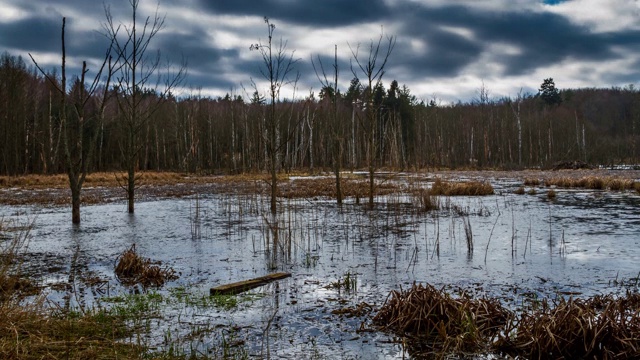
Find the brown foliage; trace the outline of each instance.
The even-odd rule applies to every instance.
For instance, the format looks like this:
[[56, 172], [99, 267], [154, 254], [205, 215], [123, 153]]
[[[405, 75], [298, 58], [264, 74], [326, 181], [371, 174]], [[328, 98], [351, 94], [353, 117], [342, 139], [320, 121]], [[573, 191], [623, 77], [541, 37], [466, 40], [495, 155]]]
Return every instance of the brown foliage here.
[[511, 315], [496, 299], [472, 299], [464, 295], [457, 300], [441, 289], [439, 290], [430, 285], [414, 284], [411, 289], [404, 291], [392, 291], [389, 298], [373, 319], [373, 323], [402, 336], [407, 337], [410, 341], [409, 346], [414, 354], [476, 352], [482, 351], [484, 346], [488, 343], [507, 322]]
[[411, 289], [404, 291], [392, 291], [388, 299], [373, 319], [373, 323], [404, 338], [413, 357], [442, 357], [453, 354], [486, 353], [507, 354], [516, 358], [539, 359], [548, 358], [563, 359], [623, 359], [640, 358], [640, 294], [627, 292], [626, 296], [598, 295], [588, 299], [559, 298], [553, 305], [545, 299], [517, 312], [512, 312], [504, 308], [497, 299], [472, 299], [464, 293], [458, 298], [454, 298], [443, 290], [439, 290], [428, 284], [424, 286], [414, 284]]
[[609, 189], [615, 191], [634, 189], [636, 183], [631, 179], [627, 179], [607, 176], [603, 177], [599, 176], [584, 176], [580, 178], [562, 177], [555, 177], [545, 180], [545, 186], [554, 186], [566, 188], [581, 188], [597, 190], [602, 190]]
[[460, 196], [481, 196], [494, 194], [494, 190], [490, 183], [486, 182], [473, 181], [465, 182], [447, 182], [438, 178], [434, 182], [431, 189], [431, 195]]
[[117, 264], [115, 268], [115, 273], [118, 279], [125, 285], [132, 285], [139, 284], [146, 288], [151, 286], [156, 287], [162, 287], [166, 281], [177, 279], [178, 277], [173, 269], [169, 267], [161, 268], [159, 263], [154, 263], [150, 260], [141, 257], [136, 253], [135, 244], [118, 257]]
[[523, 313], [520, 319], [515, 319], [504, 332], [505, 336], [497, 342], [497, 347], [509, 353], [522, 355], [526, 358], [567, 358], [627, 359], [640, 357], [640, 294], [629, 294], [620, 298], [615, 298], [611, 295], [604, 296], [600, 295], [589, 299], [561, 299], [552, 308], [546, 300], [542, 302], [540, 310], [529, 313]]

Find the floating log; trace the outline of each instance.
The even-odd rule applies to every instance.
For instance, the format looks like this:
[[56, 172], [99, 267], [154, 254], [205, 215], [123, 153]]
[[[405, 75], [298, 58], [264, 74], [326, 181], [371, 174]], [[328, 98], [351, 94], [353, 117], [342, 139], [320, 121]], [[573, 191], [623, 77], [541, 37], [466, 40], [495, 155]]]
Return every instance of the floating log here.
[[281, 273], [275, 273], [260, 277], [248, 280], [233, 283], [219, 286], [210, 289], [210, 295], [234, 295], [259, 287], [267, 284], [274, 281], [286, 278], [292, 275], [289, 273], [279, 272]]

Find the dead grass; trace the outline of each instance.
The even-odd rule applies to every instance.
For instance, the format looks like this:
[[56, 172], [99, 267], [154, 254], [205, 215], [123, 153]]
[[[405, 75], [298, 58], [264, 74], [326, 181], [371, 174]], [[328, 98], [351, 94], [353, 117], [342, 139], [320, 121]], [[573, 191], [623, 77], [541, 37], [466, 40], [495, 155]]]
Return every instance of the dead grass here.
[[541, 182], [540, 179], [536, 178], [526, 178], [524, 181], [524, 185], [527, 186], [539, 186]]
[[154, 263], [149, 259], [142, 258], [137, 254], [134, 243], [131, 248], [127, 250], [118, 257], [115, 269], [115, 273], [119, 281], [126, 285], [132, 285], [141, 284], [143, 288], [154, 287], [162, 287], [167, 281], [177, 279], [178, 277], [173, 269], [169, 267], [161, 267], [159, 263]]
[[640, 358], [640, 294], [628, 292], [624, 296], [598, 295], [588, 299], [560, 298], [552, 303], [545, 299], [515, 312], [503, 308], [497, 299], [472, 299], [464, 293], [457, 298], [430, 285], [414, 285], [408, 291], [392, 291], [389, 298], [373, 318], [374, 324], [403, 338], [412, 356], [419, 358], [442, 358], [454, 355], [468, 355], [488, 353], [509, 355], [513, 358], [541, 359], [545, 358], [564, 359], [625, 359]]
[[496, 343], [498, 348], [509, 353], [529, 358], [631, 359], [640, 357], [640, 295], [627, 293], [625, 297], [615, 298], [611, 295], [604, 296], [600, 295], [589, 299], [561, 299], [552, 307], [547, 300], [542, 301], [540, 310], [528, 313], [523, 313], [519, 319], [515, 319], [504, 332], [504, 336]]
[[54, 313], [48, 312], [42, 303], [35, 303], [24, 307], [12, 302], [3, 304], [0, 308], [0, 358], [5, 359], [112, 359], [127, 358], [140, 358], [144, 353], [144, 349], [131, 344], [122, 343], [119, 340], [128, 336], [129, 332], [122, 319], [99, 312], [86, 315]]
[[613, 191], [630, 190], [634, 189], [636, 185], [635, 181], [631, 179], [607, 176], [585, 176], [580, 178], [562, 177], [554, 177], [545, 180], [545, 186], [555, 186], [565, 188], [581, 188], [597, 190], [604, 190], [608, 189]]
[[[59, 188], [64, 188], [68, 187], [68, 176], [65, 174], [56, 174], [54, 175], [35, 175], [13, 176], [0, 176], [0, 187], [30, 189]], [[178, 182], [197, 183], [208, 179], [211, 177], [203, 176], [193, 176], [172, 172], [150, 172], [140, 172], [136, 174], [138, 183], [148, 185], [159, 185], [174, 184]], [[119, 186], [126, 178], [126, 173], [120, 172], [100, 172], [88, 174], [85, 180], [85, 185], [90, 186], [97, 186], [112, 187]]]
[[19, 254], [27, 245], [30, 232], [32, 228], [32, 224], [20, 226], [14, 226], [0, 218], [0, 302], [29, 295], [34, 295], [38, 293], [39, 289], [34, 282], [27, 278], [23, 277], [20, 270], [22, 263]]
[[434, 182], [431, 188], [431, 195], [458, 196], [481, 196], [494, 194], [494, 190], [489, 182], [470, 181], [468, 182], [448, 182], [438, 178]]
[[524, 195], [525, 193], [525, 188], [522, 186], [521, 186], [513, 192], [516, 194], [519, 195]]
[[[280, 196], [287, 198], [308, 198], [323, 197], [336, 198], [336, 193], [335, 178], [329, 177], [308, 178], [310, 179], [300, 178], [279, 184]], [[369, 185], [367, 181], [349, 178], [347, 179], [343, 178], [341, 181], [341, 188], [343, 196], [348, 197], [363, 197], [367, 195], [369, 191]], [[394, 182], [390, 181], [379, 181], [376, 186], [376, 195], [386, 195], [399, 192], [402, 190], [401, 186]]]
[[431, 195], [431, 191], [429, 189], [419, 188], [412, 191], [413, 202], [418, 212], [425, 213], [440, 209], [440, 199], [436, 196]]
[[441, 289], [437, 289], [428, 284], [426, 286], [414, 284], [408, 291], [392, 291], [389, 298], [378, 312], [373, 319], [374, 324], [408, 339], [407, 343], [413, 356], [431, 356], [446, 353], [480, 353], [486, 350], [486, 345], [508, 321], [511, 315], [497, 300], [487, 299], [472, 299], [464, 295], [459, 298], [454, 298]]

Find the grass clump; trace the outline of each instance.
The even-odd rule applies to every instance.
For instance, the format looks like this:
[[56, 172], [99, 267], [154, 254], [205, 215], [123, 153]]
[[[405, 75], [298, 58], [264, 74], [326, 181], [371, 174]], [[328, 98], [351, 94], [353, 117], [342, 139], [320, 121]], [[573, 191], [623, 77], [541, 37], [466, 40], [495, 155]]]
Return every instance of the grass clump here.
[[352, 273], [348, 271], [344, 274], [343, 278], [329, 284], [328, 288], [336, 289], [339, 290], [343, 290], [347, 292], [357, 292], [357, 273]]
[[21, 260], [19, 255], [20, 251], [26, 248], [32, 224], [22, 226], [12, 227], [11, 224], [0, 218], [0, 302], [4, 301], [17, 297], [37, 294], [39, 289], [32, 280], [21, 275]]
[[522, 186], [521, 186], [517, 189], [516, 189], [514, 193], [518, 195], [524, 195], [525, 193], [525, 188]]
[[514, 319], [513, 323], [504, 331], [505, 336], [496, 343], [498, 348], [511, 354], [531, 358], [631, 359], [640, 357], [640, 294], [627, 293], [625, 297], [615, 298], [611, 295], [599, 295], [589, 299], [568, 299], [560, 298], [553, 307], [545, 299], [537, 311], [522, 314], [519, 319]]
[[373, 319], [373, 323], [406, 339], [412, 356], [430, 356], [455, 353], [482, 353], [490, 341], [508, 321], [511, 315], [496, 299], [472, 299], [464, 294], [459, 298], [454, 298], [441, 289], [437, 289], [431, 285], [414, 284], [411, 288], [405, 291], [392, 291], [389, 298], [378, 312]]
[[430, 191], [431, 195], [458, 196], [481, 196], [494, 194], [494, 190], [490, 183], [486, 182], [473, 181], [463, 182], [447, 182], [438, 178], [434, 182]]
[[412, 357], [452, 358], [452, 355], [502, 354], [515, 358], [538, 359], [627, 359], [640, 358], [640, 293], [628, 292], [624, 296], [599, 295], [586, 299], [560, 298], [552, 302], [546, 299], [536, 301], [536, 306], [522, 308], [516, 311], [511, 311], [504, 308], [497, 299], [472, 299], [464, 293], [457, 298], [428, 284], [424, 286], [414, 284], [408, 291], [392, 291], [389, 298], [373, 318], [374, 324], [403, 338]]
[[553, 200], [551, 199], [555, 199], [557, 196], [557, 194], [555, 190], [551, 189], [550, 188], [547, 192], [547, 198]]
[[539, 186], [541, 182], [539, 179], [535, 178], [526, 178], [524, 181], [524, 185], [527, 186]]
[[143, 288], [152, 287], [161, 287], [168, 281], [177, 279], [178, 277], [173, 269], [169, 267], [162, 268], [159, 263], [155, 263], [148, 259], [140, 257], [137, 253], [134, 244], [127, 250], [118, 257], [115, 269], [115, 273], [119, 281], [126, 285], [132, 285], [141, 284]]
[[55, 312], [48, 311], [42, 302], [21, 307], [17, 302], [3, 304], [0, 308], [0, 359], [97, 359], [140, 358], [145, 350], [137, 345], [120, 342], [120, 340], [129, 336], [131, 332], [120, 318], [103, 311], [97, 311], [86, 314]]
[[412, 192], [413, 198], [413, 202], [418, 212], [428, 213], [429, 212], [440, 209], [440, 202], [438, 197], [432, 195], [429, 189], [420, 188]]
[[604, 190], [608, 189], [613, 191], [632, 190], [637, 186], [635, 180], [616, 177], [587, 176], [579, 178], [559, 177], [552, 178], [545, 180], [545, 186], [555, 186], [565, 188], [581, 188], [595, 190]]

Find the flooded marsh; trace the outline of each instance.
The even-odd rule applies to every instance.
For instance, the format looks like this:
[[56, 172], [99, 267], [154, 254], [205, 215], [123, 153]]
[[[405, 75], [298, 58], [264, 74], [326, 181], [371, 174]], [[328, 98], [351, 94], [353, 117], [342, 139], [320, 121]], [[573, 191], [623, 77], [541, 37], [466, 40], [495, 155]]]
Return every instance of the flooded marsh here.
[[[533, 299], [580, 298], [636, 291], [640, 274], [640, 195], [632, 189], [616, 190], [549, 187], [542, 181], [525, 183], [521, 177], [468, 174], [455, 180], [490, 184], [494, 193], [482, 196], [419, 195], [419, 189], [429, 189], [440, 177], [411, 174], [383, 176], [377, 181], [386, 187], [372, 210], [350, 195], [340, 207], [324, 191], [310, 196], [280, 197], [278, 215], [271, 215], [267, 196], [226, 186], [223, 192], [205, 184], [192, 184], [186, 197], [148, 196], [138, 203], [135, 216], [128, 214], [124, 201], [99, 202], [82, 208], [82, 225], [72, 226], [68, 209], [62, 206], [2, 205], [0, 216], [6, 224], [33, 224], [22, 269], [39, 283], [51, 304], [74, 309], [147, 306], [146, 319], [131, 317], [143, 336], [134, 340], [152, 349], [173, 349], [219, 357], [340, 358], [402, 358], [407, 348], [392, 334], [379, 331], [370, 320], [392, 292], [410, 288], [414, 283], [427, 284], [455, 293], [459, 291], [496, 299], [508, 309], [524, 308]], [[157, 289], [122, 285], [114, 273], [117, 258], [133, 246], [142, 256], [172, 269], [178, 277]], [[208, 296], [211, 287], [283, 271], [293, 276], [236, 296]], [[282, 183], [312, 180], [293, 177]], [[547, 196], [551, 188], [556, 196]]]

